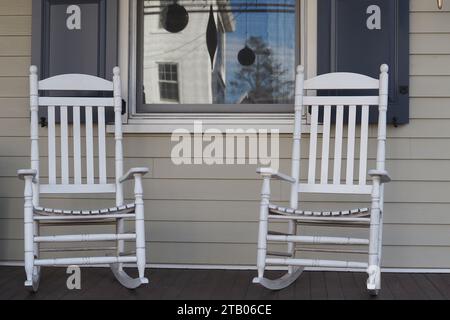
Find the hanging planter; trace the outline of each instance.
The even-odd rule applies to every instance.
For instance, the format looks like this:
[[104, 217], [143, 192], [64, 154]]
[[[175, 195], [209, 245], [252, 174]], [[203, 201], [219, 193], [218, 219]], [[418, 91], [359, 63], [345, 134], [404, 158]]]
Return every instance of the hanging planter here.
[[[248, 37], [248, 14], [247, 12], [245, 17], [246, 29], [246, 42], [245, 47], [241, 50], [239, 52], [237, 57], [239, 62], [242, 66], [249, 66], [253, 65], [256, 59], [256, 56], [254, 51], [247, 45]], [[247, 5], [247, 11], [248, 9], [248, 3]]]
[[246, 45], [243, 49], [239, 51], [238, 56], [238, 60], [241, 65], [245, 66], [249, 66], [253, 65], [256, 59], [256, 56], [253, 50]]
[[180, 5], [175, 1], [175, 2], [167, 6], [162, 10], [161, 15], [161, 23], [165, 30], [172, 33], [176, 33], [180, 32], [185, 29], [189, 22], [189, 15], [185, 7]]

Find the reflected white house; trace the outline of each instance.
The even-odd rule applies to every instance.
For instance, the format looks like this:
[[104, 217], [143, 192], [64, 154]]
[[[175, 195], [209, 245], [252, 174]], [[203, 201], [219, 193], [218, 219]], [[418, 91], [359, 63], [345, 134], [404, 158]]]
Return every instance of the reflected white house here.
[[[171, 33], [164, 29], [161, 19], [161, 13], [165, 6], [172, 2], [153, 0], [144, 2], [143, 52], [143, 86], [146, 104], [163, 104], [167, 103], [198, 104], [223, 103], [225, 98], [226, 80], [226, 33], [235, 31], [235, 23], [229, 6], [230, 0], [187, 1], [181, 0], [176, 3], [185, 7], [189, 13], [189, 22], [184, 30], [178, 33]], [[212, 67], [206, 40], [206, 34], [209, 17], [209, 11], [212, 4], [215, 22], [217, 29], [217, 37], [218, 43], [214, 61]]]

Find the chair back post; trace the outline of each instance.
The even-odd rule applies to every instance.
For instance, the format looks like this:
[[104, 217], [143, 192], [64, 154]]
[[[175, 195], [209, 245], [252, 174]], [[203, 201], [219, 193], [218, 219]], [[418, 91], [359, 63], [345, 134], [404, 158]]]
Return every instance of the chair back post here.
[[30, 126], [31, 148], [31, 169], [36, 170], [37, 174], [35, 179], [36, 183], [33, 183], [33, 204], [35, 207], [39, 206], [39, 140], [38, 118], [39, 100], [39, 87], [38, 70], [36, 66], [30, 66], [30, 103], [31, 121]]
[[383, 64], [380, 69], [381, 73], [380, 76], [379, 109], [378, 135], [377, 156], [377, 162], [376, 166], [377, 170], [385, 171], [385, 161], [387, 130], [387, 120], [388, 98], [389, 73], [388, 75], [389, 68], [387, 64]]
[[291, 208], [296, 209], [298, 208], [299, 193], [298, 191], [300, 170], [301, 152], [301, 142], [302, 120], [303, 105], [304, 83], [304, 66], [298, 66], [297, 69], [296, 81], [295, 96], [295, 118], [293, 139], [292, 154], [291, 175], [296, 181], [292, 184], [291, 189], [290, 204]]
[[122, 105], [121, 84], [120, 71], [119, 67], [115, 67], [113, 71], [114, 75], [113, 79], [114, 95], [114, 101], [115, 123], [115, 168], [116, 190], [116, 205], [119, 206], [123, 205], [124, 202], [123, 187], [119, 180], [123, 175], [123, 144], [122, 121]]

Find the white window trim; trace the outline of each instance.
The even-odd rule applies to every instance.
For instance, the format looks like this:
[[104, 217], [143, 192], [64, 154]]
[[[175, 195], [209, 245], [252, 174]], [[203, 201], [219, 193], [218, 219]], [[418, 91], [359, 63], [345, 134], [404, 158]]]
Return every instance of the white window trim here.
[[[163, 113], [147, 114], [137, 114], [135, 97], [136, 79], [136, 42], [137, 26], [135, 21], [137, 12], [137, 0], [120, 0], [119, 5], [119, 66], [122, 71], [122, 92], [128, 107], [127, 112], [123, 117], [124, 126], [123, 127], [124, 133], [170, 133], [179, 128], [192, 128], [194, 120], [202, 120], [205, 127], [223, 129], [244, 128], [278, 129], [282, 133], [293, 133], [293, 114], [257, 114], [249, 113], [229, 114], [185, 113], [167, 114]], [[308, 78], [316, 75], [317, 65], [316, 55], [317, 45], [317, 0], [299, 0], [300, 4], [301, 16], [300, 36], [301, 60], [305, 67]], [[114, 128], [108, 125], [108, 131], [113, 132]]]

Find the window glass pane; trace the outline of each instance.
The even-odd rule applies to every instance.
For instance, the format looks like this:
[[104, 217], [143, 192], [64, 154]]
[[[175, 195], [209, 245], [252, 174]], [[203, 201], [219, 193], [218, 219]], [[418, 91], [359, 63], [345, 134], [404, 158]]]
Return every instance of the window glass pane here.
[[293, 104], [296, 55], [297, 48], [296, 43], [296, 0], [143, 0], [142, 47], [142, 72], [143, 104], [158, 104], [170, 102], [177, 104]]

